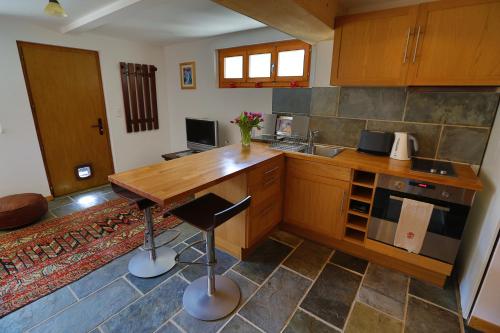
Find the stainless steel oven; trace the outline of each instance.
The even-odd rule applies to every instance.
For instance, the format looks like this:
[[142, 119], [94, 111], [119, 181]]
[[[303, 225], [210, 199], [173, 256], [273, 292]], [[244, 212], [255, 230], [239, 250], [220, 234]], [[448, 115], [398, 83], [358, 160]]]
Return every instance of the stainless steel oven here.
[[380, 175], [376, 189], [367, 238], [393, 246], [397, 225], [401, 211], [403, 198], [407, 198], [433, 204], [434, 208], [420, 254], [449, 263], [453, 263], [457, 254], [466, 221], [475, 193], [474, 191], [443, 185], [392, 176]]

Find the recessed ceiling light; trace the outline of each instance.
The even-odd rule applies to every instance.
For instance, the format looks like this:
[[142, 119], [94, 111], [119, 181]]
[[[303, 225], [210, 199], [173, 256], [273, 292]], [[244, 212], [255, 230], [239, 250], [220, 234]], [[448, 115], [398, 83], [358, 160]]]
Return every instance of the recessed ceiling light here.
[[61, 17], [66, 17], [68, 16], [63, 7], [59, 4], [58, 0], [50, 0], [44, 9], [45, 13], [50, 16]]

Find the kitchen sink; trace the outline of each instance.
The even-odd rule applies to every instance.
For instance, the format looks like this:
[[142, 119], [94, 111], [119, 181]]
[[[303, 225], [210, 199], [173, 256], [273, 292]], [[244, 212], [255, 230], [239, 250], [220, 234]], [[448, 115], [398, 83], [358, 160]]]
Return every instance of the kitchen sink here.
[[314, 155], [328, 157], [334, 157], [336, 156], [344, 150], [343, 148], [332, 146], [316, 144], [313, 146], [312, 153]]

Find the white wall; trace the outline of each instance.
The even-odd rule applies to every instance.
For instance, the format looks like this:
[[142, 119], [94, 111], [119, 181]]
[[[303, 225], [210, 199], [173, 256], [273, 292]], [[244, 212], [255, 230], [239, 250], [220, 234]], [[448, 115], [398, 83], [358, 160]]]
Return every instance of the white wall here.
[[[265, 28], [206, 39], [172, 45], [164, 48], [167, 70], [167, 100], [170, 119], [170, 127], [172, 147], [172, 151], [186, 149], [186, 142], [184, 118], [188, 116], [215, 119], [219, 121], [220, 137], [221, 144], [234, 143], [240, 141], [240, 135], [237, 127], [228, 122], [243, 111], [271, 113], [272, 101], [272, 88], [218, 89], [217, 59], [216, 50], [222, 48], [292, 39], [287, 35], [270, 28]], [[329, 85], [332, 48], [332, 41], [321, 43], [314, 47], [311, 59], [311, 84], [319, 86]], [[180, 90], [179, 63], [195, 60], [197, 86], [195, 90]]]
[[468, 317], [482, 277], [484, 273], [488, 260], [493, 249], [494, 243], [500, 228], [500, 116], [497, 115], [492, 131], [488, 146], [479, 176], [484, 184], [484, 190], [478, 193], [468, 218], [467, 226], [465, 230], [457, 262], [457, 270], [460, 289], [462, 311], [464, 318]]
[[[32, 116], [16, 44], [16, 40], [28, 41], [96, 50], [99, 51], [105, 98], [115, 170], [120, 171], [162, 160], [161, 153], [169, 151], [168, 119], [166, 105], [164, 56], [162, 48], [128, 41], [88, 34], [74, 35], [63, 35], [18, 19], [0, 17], [0, 123], [5, 133], [0, 135], [0, 196], [10, 194], [24, 192], [36, 192], [45, 195], [50, 194]], [[130, 134], [126, 134], [119, 68], [119, 61], [134, 62], [152, 64], [158, 67], [157, 82], [159, 117], [160, 130]]]

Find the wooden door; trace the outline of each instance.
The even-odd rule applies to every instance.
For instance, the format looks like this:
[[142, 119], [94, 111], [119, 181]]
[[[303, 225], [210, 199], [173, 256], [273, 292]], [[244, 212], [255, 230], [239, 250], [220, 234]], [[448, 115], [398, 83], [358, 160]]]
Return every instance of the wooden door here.
[[412, 41], [417, 14], [417, 6], [412, 6], [368, 13], [352, 15], [337, 18], [335, 22], [335, 28], [333, 48], [333, 56], [331, 80], [331, 85], [405, 85], [408, 67], [410, 59]]
[[456, 1], [442, 1], [423, 4], [420, 6], [417, 30], [420, 29], [420, 34], [415, 39], [415, 46], [408, 78], [411, 85], [500, 85], [500, 0], [458, 0]]
[[313, 169], [316, 163], [306, 162], [302, 162], [296, 166], [293, 160], [288, 160], [287, 164], [284, 218], [284, 222], [325, 237], [332, 238], [341, 239], [343, 235], [343, 230], [349, 183], [345, 181], [324, 177], [318, 174], [318, 169]]
[[[114, 173], [105, 108], [98, 53], [93, 51], [23, 42], [18, 42], [18, 46], [39, 141], [52, 194], [58, 196], [107, 183], [107, 176]], [[89, 178], [81, 179], [77, 178], [76, 166], [91, 165], [92, 174]]]

